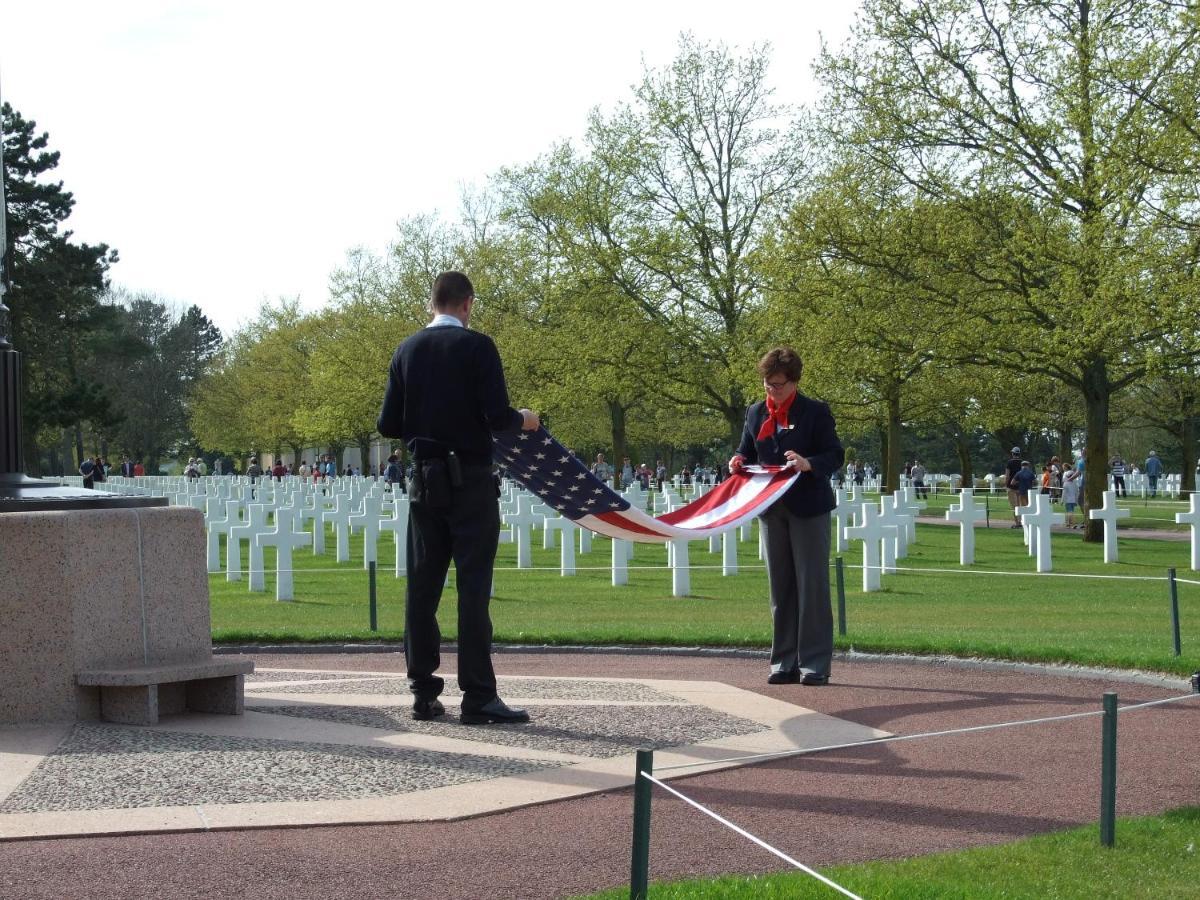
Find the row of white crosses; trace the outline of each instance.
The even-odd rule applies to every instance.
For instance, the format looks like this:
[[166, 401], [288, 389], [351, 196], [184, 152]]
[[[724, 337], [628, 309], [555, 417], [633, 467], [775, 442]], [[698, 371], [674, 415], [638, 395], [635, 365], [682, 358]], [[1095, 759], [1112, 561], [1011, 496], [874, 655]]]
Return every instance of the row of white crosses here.
[[[501, 539], [516, 543], [518, 569], [532, 569], [532, 531], [537, 527], [543, 529], [543, 549], [560, 546], [560, 575], [567, 576], [576, 574], [574, 533], [579, 533], [579, 553], [586, 553], [591, 551], [592, 534], [589, 530], [580, 528], [571, 520], [555, 514], [551, 508], [524, 492], [506, 485], [506, 497], [502, 501], [501, 519], [508, 530]], [[667, 542], [668, 563], [672, 572], [672, 596], [686, 596], [690, 591], [689, 542], [683, 538]], [[634, 542], [613, 538], [611, 545], [611, 577], [613, 586], [628, 584], [628, 567], [633, 558]], [[718, 536], [721, 542], [723, 576], [737, 574], [737, 529], [727, 529], [709, 538], [709, 552], [716, 552]], [[656, 495], [656, 505], [660, 511], [668, 511], [683, 505], [683, 499], [664, 484], [664, 490]], [[636, 483], [626, 491], [625, 496], [631, 504], [645, 509], [647, 497]], [[743, 540], [749, 540], [751, 525], [747, 524], [741, 530]], [[699, 485], [693, 489], [700, 496], [711, 486]], [[555, 541], [555, 534], [562, 532], [562, 541]]]
[[[408, 499], [398, 493], [391, 499], [391, 516], [383, 510], [387, 499], [383, 484], [372, 479], [346, 479], [317, 486], [294, 478], [278, 482], [264, 480], [253, 486], [230, 478], [231, 490], [209, 489], [207, 498], [190, 483], [186, 494], [175, 498], [175, 502], [205, 509], [208, 529], [207, 560], [209, 571], [219, 571], [220, 535], [226, 535], [228, 581], [241, 581], [241, 541], [247, 542], [249, 562], [246, 570], [250, 590], [265, 590], [263, 548], [273, 545], [277, 550], [276, 594], [279, 600], [293, 599], [292, 551], [311, 542], [314, 554], [325, 553], [325, 527], [332, 523], [336, 539], [336, 557], [339, 562], [349, 561], [349, 534], [356, 529], [364, 531], [364, 568], [377, 561], [377, 543], [380, 531], [391, 531], [395, 534], [397, 576], [405, 572], [408, 513]], [[312, 520], [312, 534], [302, 531], [306, 520]], [[274, 515], [274, 526], [268, 527], [267, 517]], [[246, 511], [244, 519], [238, 515], [243, 506]], [[222, 501], [221, 495], [234, 498]]]

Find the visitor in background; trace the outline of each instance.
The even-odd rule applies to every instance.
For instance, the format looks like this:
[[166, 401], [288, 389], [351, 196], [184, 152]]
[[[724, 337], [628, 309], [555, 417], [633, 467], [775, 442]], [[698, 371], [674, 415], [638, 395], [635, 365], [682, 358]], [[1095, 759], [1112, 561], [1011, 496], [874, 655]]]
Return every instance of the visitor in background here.
[[1119, 498], [1127, 496], [1125, 480], [1126, 470], [1126, 466], [1121, 456], [1117, 454], [1112, 459], [1110, 463], [1110, 469], [1113, 480], [1115, 494]]
[[1065, 523], [1067, 528], [1075, 528], [1075, 511], [1078, 501], [1081, 482], [1077, 470], [1071, 468], [1063, 474], [1062, 499], [1065, 507], [1066, 517]]
[[1158, 481], [1163, 472], [1163, 466], [1155, 451], [1151, 450], [1146, 461], [1145, 470], [1148, 480], [1151, 497], [1156, 497]]
[[1004, 480], [1007, 492], [1007, 497], [1013, 516], [1013, 524], [1010, 528], [1021, 528], [1020, 520], [1017, 510], [1021, 503], [1018, 484], [1016, 476], [1021, 469], [1022, 463], [1020, 456], [1022, 450], [1018, 447], [1014, 446], [1011, 451], [1010, 459], [1006, 462]]

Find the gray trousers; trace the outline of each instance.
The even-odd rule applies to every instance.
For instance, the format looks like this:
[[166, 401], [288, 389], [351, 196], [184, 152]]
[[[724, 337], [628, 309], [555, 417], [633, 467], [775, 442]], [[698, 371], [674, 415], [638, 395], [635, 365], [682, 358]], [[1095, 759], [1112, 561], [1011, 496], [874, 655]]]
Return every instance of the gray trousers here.
[[772, 506], [760, 519], [765, 539], [767, 569], [773, 627], [771, 670], [810, 672], [829, 676], [833, 650], [833, 620], [830, 591], [829, 566], [831, 537], [829, 513], [803, 518], [795, 516], [780, 502]]

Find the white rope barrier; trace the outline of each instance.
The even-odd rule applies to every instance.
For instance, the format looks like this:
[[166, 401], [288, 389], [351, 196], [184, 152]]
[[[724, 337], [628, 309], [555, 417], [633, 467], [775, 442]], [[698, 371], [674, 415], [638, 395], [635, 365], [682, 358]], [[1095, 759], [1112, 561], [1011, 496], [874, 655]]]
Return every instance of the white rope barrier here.
[[[897, 735], [854, 742], [794, 750], [702, 761], [659, 767], [655, 771], [662, 772], [720, 764], [781, 759], [830, 751], [909, 741], [921, 739], [982, 732], [1014, 727], [1049, 723], [1104, 715], [1102, 709], [1084, 712], [968, 727], [907, 735]], [[1195, 693], [1119, 708], [1117, 713], [1132, 711], [1171, 702], [1200, 698], [1200, 694]]]
[[884, 574], [895, 572], [939, 573], [961, 575], [983, 575], [1072, 578], [1114, 580], [1163, 582], [1168, 580], [1166, 576], [1138, 576], [1051, 572], [1040, 573], [1036, 572], [963, 569], [949, 569], [929, 567], [869, 566], [854, 564], [844, 564], [844, 568], [880, 570]]
[[[891, 566], [864, 566], [860, 564], [842, 563], [845, 569], [859, 570], [866, 568], [889, 574], [898, 572], [951, 574], [956, 575], [989, 575], [1031, 577], [1049, 577], [1112, 580], [1162, 582], [1170, 580], [1165, 576], [1143, 576], [1053, 572], [1045, 573], [1022, 571], [1012, 571]], [[358, 568], [355, 563], [349, 563], [343, 568], [321, 567], [279, 570], [273, 567], [264, 568], [264, 574], [268, 576], [277, 572], [306, 574], [311, 573], [343, 573], [368, 570]], [[671, 566], [667, 565], [628, 565], [624, 567], [629, 570], [648, 571], [673, 571], [677, 569], [698, 570], [721, 570], [724, 566], [717, 564], [707, 565]], [[494, 572], [561, 572], [561, 566], [550, 566], [534, 566], [522, 568], [513, 566], [492, 568]], [[598, 566], [575, 566], [576, 572], [599, 571], [610, 572], [612, 565]], [[758, 570], [767, 568], [764, 564], [739, 564], [739, 570]], [[1200, 586], [1200, 581], [1177, 577], [1176, 582]], [[207, 573], [212, 576], [220, 576], [228, 573], [227, 569]], [[383, 572], [392, 568], [391, 564], [377, 567], [377, 572]], [[232, 570], [236, 574], [249, 574], [249, 570]], [[829, 567], [834, 567], [836, 563], [830, 562]]]
[[820, 873], [798, 861], [732, 822], [678, 791], [646, 772], [638, 772], [639, 776], [656, 785], [679, 799], [780, 859], [832, 888], [847, 897], [862, 900], [860, 896], [844, 888]]

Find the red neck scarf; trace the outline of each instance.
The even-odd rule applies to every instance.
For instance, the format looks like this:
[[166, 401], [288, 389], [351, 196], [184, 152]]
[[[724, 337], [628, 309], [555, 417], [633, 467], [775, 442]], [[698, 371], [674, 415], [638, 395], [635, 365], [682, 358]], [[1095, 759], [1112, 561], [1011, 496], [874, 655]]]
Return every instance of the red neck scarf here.
[[770, 397], [766, 397], [766, 405], [767, 415], [757, 435], [757, 440], [765, 440], [771, 437], [777, 429], [786, 429], [788, 422], [788, 412], [798, 392], [794, 391], [787, 399], [778, 404]]

